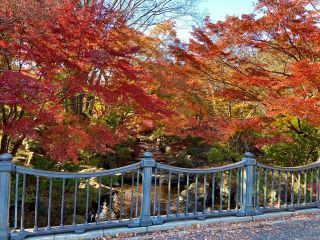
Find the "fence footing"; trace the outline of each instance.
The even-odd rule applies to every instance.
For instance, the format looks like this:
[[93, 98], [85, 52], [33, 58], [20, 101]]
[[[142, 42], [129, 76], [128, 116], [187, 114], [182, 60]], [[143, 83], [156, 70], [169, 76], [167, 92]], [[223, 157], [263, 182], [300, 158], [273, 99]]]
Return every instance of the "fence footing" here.
[[205, 215], [201, 215], [196, 218], [199, 220], [205, 220], [206, 218], [206, 216]]
[[134, 220], [128, 224], [129, 229], [130, 228], [133, 228], [140, 227], [140, 221], [141, 220], [137, 219], [135, 220]]
[[140, 221], [140, 226], [143, 227], [151, 226], [152, 224], [152, 220], [150, 216], [146, 216], [148, 217], [141, 217], [139, 223]]
[[262, 213], [261, 214], [260, 210], [254, 209], [244, 209], [246, 210], [241, 210], [236, 213], [236, 216], [240, 217], [249, 216], [261, 215]]
[[[7, 239], [21, 240], [25, 239], [24, 234], [22, 233], [15, 232], [11, 232], [10, 236], [11, 237]], [[2, 240], [1, 236], [0, 234], [0, 239]]]
[[0, 239], [9, 239], [9, 234], [8, 230], [0, 230]]
[[257, 207], [256, 211], [259, 212], [255, 215], [262, 215], [264, 210], [264, 208], [262, 207]]
[[162, 225], [163, 223], [163, 221], [161, 217], [157, 217], [157, 218], [152, 219], [152, 225]]
[[288, 210], [290, 212], [295, 212], [295, 208], [293, 207], [289, 207]]
[[85, 230], [84, 229], [78, 229], [80, 230], [76, 230], [73, 232], [77, 234], [81, 234], [85, 233]]

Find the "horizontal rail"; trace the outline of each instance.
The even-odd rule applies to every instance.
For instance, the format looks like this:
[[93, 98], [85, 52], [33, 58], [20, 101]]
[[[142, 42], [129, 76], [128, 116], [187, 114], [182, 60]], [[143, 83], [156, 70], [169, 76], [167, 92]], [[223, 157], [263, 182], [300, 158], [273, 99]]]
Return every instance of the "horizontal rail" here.
[[56, 178], [72, 179], [81, 178], [89, 178], [107, 176], [125, 172], [133, 170], [138, 170], [136, 169], [140, 168], [140, 163], [136, 163], [134, 164], [114, 169], [94, 172], [79, 173], [61, 172], [56, 172], [41, 170], [28, 168], [20, 166], [16, 166], [16, 172], [22, 174], [27, 174], [41, 177]]
[[157, 168], [160, 169], [167, 170], [173, 172], [179, 173], [202, 174], [217, 173], [219, 172], [232, 170], [238, 168], [245, 166], [245, 162], [243, 159], [242, 161], [224, 166], [211, 168], [202, 169], [198, 169], [184, 168], [171, 166], [159, 163], [157, 163]]
[[257, 162], [257, 167], [265, 168], [265, 169], [277, 171], [284, 171], [292, 172], [303, 171], [311, 169], [318, 167], [320, 167], [320, 161], [319, 161], [308, 164], [294, 167], [275, 167], [262, 164]]

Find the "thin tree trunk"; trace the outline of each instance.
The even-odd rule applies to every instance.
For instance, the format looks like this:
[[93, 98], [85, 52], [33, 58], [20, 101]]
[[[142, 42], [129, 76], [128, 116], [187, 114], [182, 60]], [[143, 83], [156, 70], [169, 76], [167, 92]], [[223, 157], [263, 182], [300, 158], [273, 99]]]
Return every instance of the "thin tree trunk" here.
[[83, 103], [84, 95], [83, 94], [79, 94], [77, 103], [78, 109], [78, 115], [81, 115], [83, 111]]
[[73, 113], [76, 114], [77, 114], [77, 101], [76, 96], [72, 96], [71, 98], [70, 96], [71, 102], [71, 108]]
[[22, 144], [22, 143], [25, 138], [24, 134], [21, 138], [20, 138], [15, 142], [11, 152], [12, 155], [15, 156], [17, 152]]
[[0, 151], [1, 154], [8, 152], [8, 142], [9, 138], [8, 140], [8, 135], [4, 133], [2, 136], [1, 140]]

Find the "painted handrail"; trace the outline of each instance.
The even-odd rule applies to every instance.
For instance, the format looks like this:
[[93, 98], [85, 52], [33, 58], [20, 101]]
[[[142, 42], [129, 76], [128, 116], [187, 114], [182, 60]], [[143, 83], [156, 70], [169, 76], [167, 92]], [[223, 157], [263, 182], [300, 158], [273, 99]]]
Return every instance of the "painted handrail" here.
[[91, 172], [78, 173], [66, 172], [58, 172], [42, 170], [34, 169], [20, 166], [16, 166], [15, 168], [15, 172], [22, 174], [27, 174], [41, 177], [56, 178], [74, 179], [77, 178], [88, 178], [106, 176], [113, 175], [119, 173], [135, 170], [136, 170], [140, 167], [140, 163], [136, 163], [130, 165], [114, 169], [106, 170]]
[[245, 160], [243, 160], [236, 163], [233, 163], [225, 166], [210, 168], [196, 169], [186, 168], [176, 167], [164, 164], [158, 163], [157, 164], [157, 168], [160, 169], [168, 170], [169, 171], [179, 173], [177, 172], [184, 173], [197, 174], [202, 173], [200, 174], [211, 173], [216, 173], [224, 171], [227, 171], [243, 167], [244, 165], [245, 167]]
[[294, 167], [281, 167], [275, 166], [275, 167], [267, 165], [262, 164], [257, 162], [257, 167], [259, 167], [271, 170], [278, 171], [285, 171], [292, 172], [303, 171], [311, 169], [318, 167], [320, 167], [320, 161], [319, 161], [308, 164]]

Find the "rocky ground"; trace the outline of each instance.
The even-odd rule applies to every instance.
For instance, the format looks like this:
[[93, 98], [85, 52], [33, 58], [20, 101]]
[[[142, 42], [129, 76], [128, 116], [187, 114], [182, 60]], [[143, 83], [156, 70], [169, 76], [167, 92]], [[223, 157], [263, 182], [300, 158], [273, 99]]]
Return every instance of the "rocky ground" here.
[[266, 240], [270, 239], [285, 240], [291, 239], [302, 240], [313, 240], [320, 239], [320, 215], [316, 214], [310, 215], [299, 215], [292, 217], [281, 218], [254, 222], [234, 223], [220, 223], [182, 228], [177, 228], [172, 230], [155, 232], [146, 234], [141, 234], [119, 235], [115, 237], [106, 237], [102, 240], [116, 239], [131, 240], [150, 240], [154, 239], [161, 240], [189, 240], [193, 239], [198, 240], [222, 240], [226, 239], [257, 240]]

